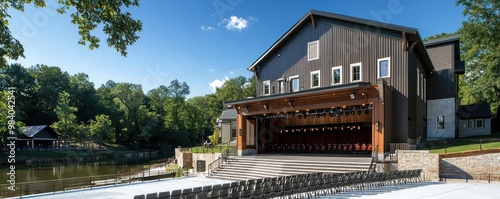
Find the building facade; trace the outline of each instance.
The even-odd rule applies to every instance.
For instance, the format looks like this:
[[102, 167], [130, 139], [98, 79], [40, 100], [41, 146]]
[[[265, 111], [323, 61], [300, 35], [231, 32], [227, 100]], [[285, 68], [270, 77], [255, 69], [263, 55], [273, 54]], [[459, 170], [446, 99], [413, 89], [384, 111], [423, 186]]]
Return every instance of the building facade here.
[[221, 134], [221, 144], [225, 144], [237, 141], [236, 140], [237, 133], [236, 132], [236, 111], [233, 109], [227, 109], [222, 112], [221, 116], [217, 119], [217, 125], [220, 130]]
[[370, 153], [382, 154], [389, 150], [390, 143], [415, 143], [417, 139], [426, 137], [428, 118], [427, 100], [431, 74], [436, 71], [417, 29], [319, 11], [311, 10], [290, 29], [247, 69], [254, 73], [257, 81], [256, 98], [225, 102], [237, 112], [237, 141], [239, 155], [262, 153], [272, 150], [302, 151], [323, 151], [337, 150], [341, 147], [340, 151], [357, 151], [357, 145]]

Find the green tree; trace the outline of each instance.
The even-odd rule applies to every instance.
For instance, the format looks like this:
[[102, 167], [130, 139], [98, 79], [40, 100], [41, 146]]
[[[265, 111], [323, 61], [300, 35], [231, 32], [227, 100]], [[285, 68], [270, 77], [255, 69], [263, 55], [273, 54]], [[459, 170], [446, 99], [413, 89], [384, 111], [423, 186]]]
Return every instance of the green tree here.
[[0, 86], [1, 90], [7, 90], [8, 87], [16, 87], [16, 117], [18, 120], [31, 125], [31, 119], [28, 115], [35, 107], [37, 103], [36, 98], [36, 86], [35, 79], [28, 73], [27, 69], [19, 64], [10, 64], [5, 70], [1, 70], [0, 77]]
[[424, 42], [426, 42], [432, 40], [441, 38], [455, 35], [458, 35], [458, 32], [450, 33], [445, 33], [443, 32], [441, 33], [427, 37], [428, 38], [424, 38]]
[[220, 129], [216, 128], [215, 127], [213, 135], [209, 136], [209, 139], [210, 141], [214, 146], [219, 144], [220, 134]]
[[70, 95], [66, 92], [63, 91], [60, 95], [59, 93], [58, 104], [55, 109], [55, 113], [57, 114], [58, 121], [54, 123], [51, 127], [61, 136], [64, 141], [66, 145], [69, 139], [70, 140], [74, 141], [78, 139], [81, 128], [78, 124], [74, 113], [78, 110], [76, 108], [69, 105], [69, 101]]
[[[64, 15], [67, 11], [71, 11], [71, 22], [77, 26], [80, 37], [79, 44], [84, 45], [88, 45], [91, 50], [100, 46], [100, 39], [95, 35], [97, 27], [102, 27], [102, 31], [108, 35], [107, 42], [108, 46], [116, 49], [123, 56], [127, 56], [127, 47], [136, 42], [140, 37], [136, 34], [142, 30], [142, 22], [132, 18], [130, 13], [122, 10], [126, 8], [139, 6], [139, 0], [103, 1], [91, 1], [77, 0], [67, 1], [59, 0], [60, 7], [57, 12]], [[0, 44], [0, 68], [6, 67], [6, 58], [16, 60], [20, 57], [24, 57], [24, 50], [22, 45], [17, 39], [13, 37], [8, 27], [10, 16], [8, 12], [10, 8], [21, 11], [24, 11], [25, 4], [34, 4], [35, 7], [46, 7], [46, 0], [0, 0]]]
[[35, 91], [33, 98], [35, 105], [30, 111], [28, 115], [30, 119], [30, 123], [35, 124], [51, 124], [57, 120], [57, 116], [55, 112], [55, 109], [58, 104], [58, 100], [57, 96], [64, 91], [66, 93], [69, 89], [69, 73], [62, 71], [59, 67], [42, 65], [37, 65], [28, 69], [29, 74], [36, 80]]
[[251, 78], [247, 79], [247, 78], [243, 76], [239, 76], [239, 77], [228, 79], [230, 80], [225, 81], [223, 85], [219, 88], [216, 89], [216, 94], [219, 99], [220, 100], [224, 102], [238, 100], [246, 99], [248, 97], [255, 97], [255, 79]]
[[461, 86], [460, 95], [463, 104], [467, 104], [487, 102], [491, 105], [492, 113], [496, 113], [497, 108], [500, 104], [500, 15], [500, 1], [494, 0], [458, 0], [456, 4], [464, 6], [464, 15], [469, 19], [462, 23], [462, 28], [459, 30], [461, 42], [462, 57], [466, 63], [466, 72]]
[[87, 74], [83, 73], [78, 73], [69, 77], [69, 88], [68, 93], [71, 95], [70, 100], [71, 106], [77, 107], [78, 111], [76, 113], [77, 118], [79, 122], [87, 122], [93, 118], [97, 115], [98, 107], [98, 98], [96, 94], [96, 91], [94, 87], [94, 83], [90, 82]]
[[95, 120], [90, 120], [89, 128], [91, 137], [95, 140], [100, 143], [103, 143], [104, 141], [114, 143], [115, 141], [115, 130], [112, 124], [112, 122], [109, 118], [109, 116], [101, 114], [102, 115], [99, 115], [95, 116]]
[[[15, 92], [10, 94], [9, 94], [7, 90], [1, 90], [0, 93], [0, 111], [1, 109], [0, 116], [0, 136], [1, 136], [0, 140], [0, 144], [2, 144], [2, 146], [6, 146], [8, 143], [7, 137], [11, 137], [16, 135], [11, 135], [9, 130], [13, 130], [14, 133], [19, 134], [23, 132], [21, 130], [23, 126], [24, 128], [24, 124], [18, 120], [17, 116], [17, 112], [14, 111], [14, 115], [10, 115], [9, 112], [10, 109], [13, 104], [9, 104], [8, 100], [17, 103], [16, 97], [20, 95]], [[14, 129], [10, 129], [9, 126], [11, 122], [9, 121], [14, 121], [14, 126], [13, 124]]]

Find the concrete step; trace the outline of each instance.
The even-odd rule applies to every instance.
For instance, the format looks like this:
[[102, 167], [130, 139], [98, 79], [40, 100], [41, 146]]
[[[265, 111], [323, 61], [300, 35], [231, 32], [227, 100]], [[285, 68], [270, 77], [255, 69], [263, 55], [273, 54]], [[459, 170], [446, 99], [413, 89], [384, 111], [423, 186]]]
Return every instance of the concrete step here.
[[210, 178], [214, 178], [230, 180], [240, 180], [255, 179], [271, 177], [295, 175], [299, 174], [320, 172], [325, 173], [342, 173], [360, 171], [368, 171], [371, 162], [370, 158], [323, 157], [319, 156], [315, 157], [303, 156], [298, 156], [294, 157], [290, 156], [238, 156], [236, 157], [231, 157], [228, 162], [224, 164], [211, 175]]

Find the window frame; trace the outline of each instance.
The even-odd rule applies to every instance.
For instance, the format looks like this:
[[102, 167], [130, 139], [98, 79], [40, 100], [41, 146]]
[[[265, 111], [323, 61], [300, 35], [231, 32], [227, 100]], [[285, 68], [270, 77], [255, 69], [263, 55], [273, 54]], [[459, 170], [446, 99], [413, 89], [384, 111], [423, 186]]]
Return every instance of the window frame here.
[[[475, 119], [474, 124], [474, 128], [477, 129], [484, 129], [485, 127], [485, 119]], [[481, 121], [481, 127], [478, 127], [478, 122]]]
[[[321, 71], [319, 70], [315, 70], [317, 71], [311, 71], [310, 74], [310, 88], [317, 88], [321, 87]], [[318, 76], [318, 85], [316, 86], [313, 85], [314, 81], [313, 83], [314, 79], [313, 81], [313, 76], [317, 74]]]
[[426, 86], [426, 80], [424, 76], [423, 81], [423, 101], [426, 102], [427, 102], [426, 96], [427, 98], [426, 91], [427, 91]]
[[[377, 59], [377, 79], [386, 78], [390, 78], [391, 66], [391, 57], [384, 57], [386, 58], [381, 58]], [[380, 63], [384, 61], [387, 61], [387, 76], [383, 76], [383, 77], [381, 76], [380, 71], [381, 68]]]
[[[315, 41], [308, 42], [307, 47], [307, 55], [308, 61], [316, 60], [319, 59], [319, 53], [320, 55], [319, 46], [319, 40], [315, 40]], [[317, 53], [315, 58], [311, 58], [310, 49], [311, 44], [313, 44], [316, 43], [316, 51]]]
[[[271, 87], [270, 80], [267, 80], [263, 81], [263, 95], [265, 96], [270, 95], [271, 91]], [[266, 84], [268, 87], [268, 93], [266, 93]]]
[[[354, 63], [350, 64], [350, 82], [358, 82], [362, 81], [362, 62], [356, 62], [358, 63]], [[359, 80], [353, 80], [353, 68], [357, 66], [359, 66]]]
[[[299, 75], [294, 75], [296, 76], [291, 76], [288, 78], [290, 83], [290, 92], [296, 92], [300, 91], [300, 79]], [[293, 80], [296, 79], [297, 79], [297, 90], [292, 90], [294, 89], [293, 86]]]
[[[342, 67], [341, 65], [339, 66], [332, 67], [332, 76], [331, 76], [332, 78], [331, 85], [337, 85], [342, 84]], [[338, 69], [339, 71], [339, 83], [335, 83], [335, 78], [334, 74], [335, 75], [334, 71]]]
[[[441, 129], [445, 129], [445, 116], [443, 115], [437, 115], [436, 118], [436, 129], [440, 130]], [[440, 123], [441, 123], [440, 121], [440, 117], [442, 117], [442, 128], [440, 128]]]

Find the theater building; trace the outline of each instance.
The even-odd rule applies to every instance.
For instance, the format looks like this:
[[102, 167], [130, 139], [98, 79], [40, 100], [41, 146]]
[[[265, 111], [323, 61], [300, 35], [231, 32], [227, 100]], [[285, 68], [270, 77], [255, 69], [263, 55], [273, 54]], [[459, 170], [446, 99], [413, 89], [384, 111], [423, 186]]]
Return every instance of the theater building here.
[[417, 29], [330, 13], [311, 10], [283, 35], [247, 69], [255, 75], [257, 83], [256, 97], [238, 101], [225, 102], [227, 106], [235, 109], [237, 113], [237, 145], [238, 155], [243, 155], [274, 152], [285, 153], [341, 153], [382, 154], [389, 150], [390, 143], [405, 143], [414, 142], [419, 138], [425, 138], [427, 127], [427, 90], [430, 86], [428, 79], [435, 69]]

